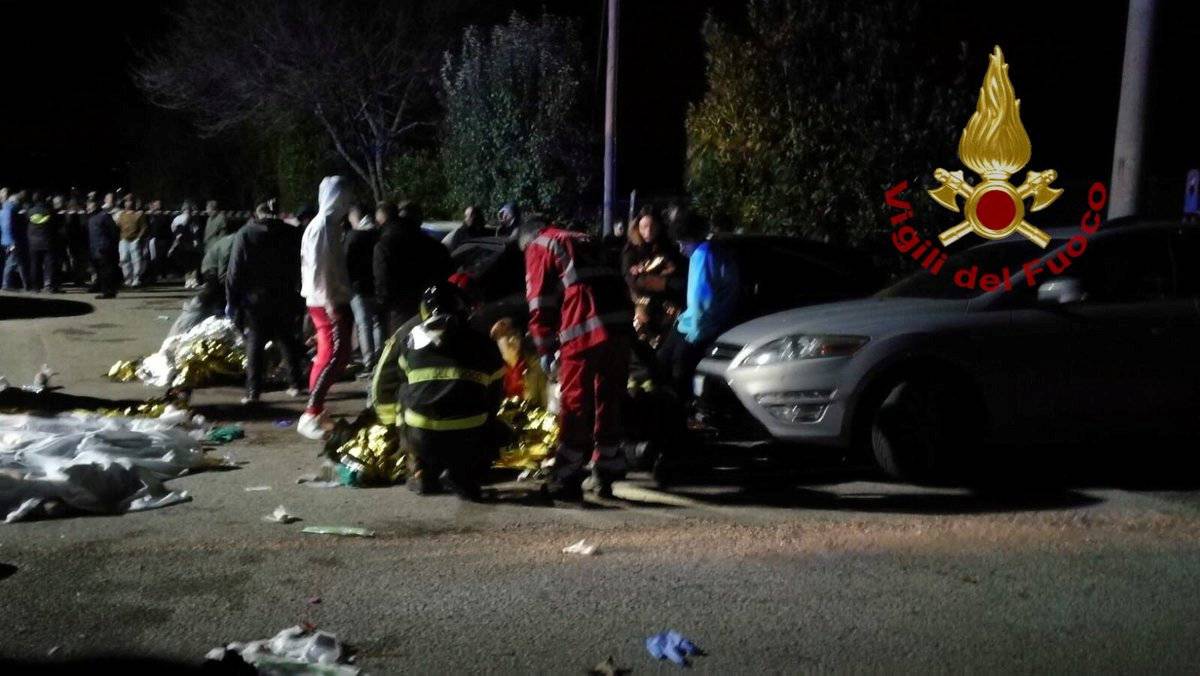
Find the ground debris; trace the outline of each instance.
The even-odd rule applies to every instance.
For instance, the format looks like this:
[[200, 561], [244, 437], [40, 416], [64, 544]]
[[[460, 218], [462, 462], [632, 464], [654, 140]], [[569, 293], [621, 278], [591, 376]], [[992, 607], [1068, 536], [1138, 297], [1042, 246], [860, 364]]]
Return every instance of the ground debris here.
[[375, 531], [358, 527], [334, 526], [309, 526], [304, 528], [301, 532], [309, 534], [321, 534], [372, 538], [376, 535]]
[[284, 506], [280, 505], [269, 515], [262, 518], [266, 521], [285, 524], [291, 523], [302, 520], [299, 518], [292, 514], [290, 514]]
[[600, 552], [597, 545], [587, 543], [586, 539], [582, 539], [562, 549], [562, 552], [568, 554], [575, 554], [585, 556], [598, 555]]
[[630, 674], [631, 670], [617, 666], [612, 656], [609, 656], [603, 661], [599, 663], [587, 672], [592, 676], [624, 676]]

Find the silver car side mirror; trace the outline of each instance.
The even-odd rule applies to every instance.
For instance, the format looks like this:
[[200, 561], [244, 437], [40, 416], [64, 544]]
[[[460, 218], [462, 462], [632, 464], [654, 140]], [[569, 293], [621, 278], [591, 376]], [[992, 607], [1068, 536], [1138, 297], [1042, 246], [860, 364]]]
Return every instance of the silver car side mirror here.
[[1086, 294], [1081, 283], [1077, 278], [1064, 277], [1042, 283], [1038, 288], [1037, 299], [1039, 304], [1058, 305], [1080, 302], [1086, 298]]

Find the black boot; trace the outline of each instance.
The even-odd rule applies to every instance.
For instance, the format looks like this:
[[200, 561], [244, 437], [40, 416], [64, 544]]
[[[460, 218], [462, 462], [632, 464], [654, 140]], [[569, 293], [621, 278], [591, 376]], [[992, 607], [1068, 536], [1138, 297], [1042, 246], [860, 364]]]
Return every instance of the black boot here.
[[419, 495], [434, 495], [443, 493], [444, 491], [440, 481], [435, 477], [428, 476], [421, 470], [417, 470], [406, 479], [406, 485], [409, 490]]
[[573, 506], [582, 505], [584, 501], [583, 495], [583, 491], [580, 485], [576, 483], [565, 484], [552, 480], [547, 483], [546, 494], [548, 498], [556, 503], [560, 503]]

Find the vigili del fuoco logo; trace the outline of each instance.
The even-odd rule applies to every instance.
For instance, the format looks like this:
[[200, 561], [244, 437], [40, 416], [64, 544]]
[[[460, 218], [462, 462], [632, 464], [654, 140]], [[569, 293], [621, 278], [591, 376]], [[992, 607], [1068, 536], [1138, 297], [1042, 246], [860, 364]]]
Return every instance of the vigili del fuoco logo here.
[[[1027, 220], [1027, 214], [1045, 209], [1064, 193], [1051, 185], [1058, 177], [1056, 170], [1028, 171], [1022, 184], [1014, 187], [1009, 178], [1028, 164], [1032, 153], [1031, 141], [1020, 119], [1020, 108], [1001, 49], [997, 45], [991, 55], [975, 111], [963, 131], [958, 148], [959, 160], [978, 177], [973, 183], [960, 170], [935, 169], [933, 176], [940, 186], [927, 192], [941, 207], [963, 215], [963, 220], [937, 236], [942, 246], [948, 246], [971, 234], [994, 241], [1019, 234], [1043, 250], [1051, 241], [1050, 235]], [[911, 257], [932, 274], [941, 274], [948, 253], [905, 223], [913, 216], [911, 204], [900, 197], [908, 188], [908, 181], [903, 181], [884, 192], [887, 206], [901, 210], [891, 217], [893, 243], [900, 252]], [[1088, 191], [1088, 209], [1081, 220], [1080, 233], [1071, 237], [1063, 250], [1043, 260], [1039, 255], [1023, 265], [1026, 285], [1035, 286], [1045, 274], [1060, 275], [1087, 247], [1087, 238], [1101, 225], [1100, 214], [1107, 201], [1106, 187], [1097, 181]], [[955, 285], [989, 291], [997, 288], [1012, 289], [1012, 276], [1016, 271], [1005, 268], [995, 271], [964, 269], [951, 272]]]

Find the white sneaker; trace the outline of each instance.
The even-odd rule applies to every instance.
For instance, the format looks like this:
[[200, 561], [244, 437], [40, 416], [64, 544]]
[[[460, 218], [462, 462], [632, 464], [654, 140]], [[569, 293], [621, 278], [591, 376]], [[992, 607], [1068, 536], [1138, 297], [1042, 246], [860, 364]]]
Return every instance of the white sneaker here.
[[326, 414], [323, 410], [321, 413], [315, 415], [307, 413], [302, 414], [296, 426], [296, 431], [301, 435], [309, 439], [316, 440], [323, 440], [327, 433], [324, 427], [326, 419]]
[[298, 398], [304, 394], [301, 389], [295, 388], [290, 388], [285, 391], [287, 395], [292, 398]]

